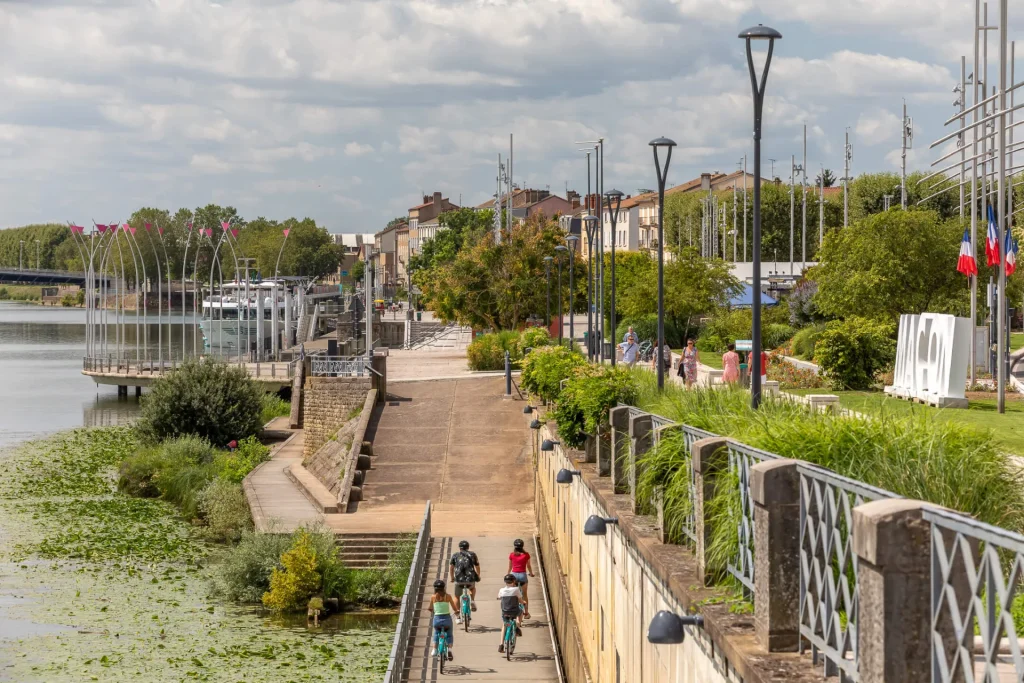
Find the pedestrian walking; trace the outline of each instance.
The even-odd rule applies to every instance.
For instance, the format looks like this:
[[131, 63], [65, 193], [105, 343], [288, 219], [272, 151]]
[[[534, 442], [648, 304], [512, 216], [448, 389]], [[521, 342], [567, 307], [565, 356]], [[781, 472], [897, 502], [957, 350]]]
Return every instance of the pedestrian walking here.
[[639, 347], [636, 342], [636, 338], [632, 334], [628, 334], [625, 342], [624, 342], [618, 346], [622, 349], [622, 360], [629, 368], [633, 368], [637, 361]]
[[652, 358], [652, 368], [657, 369], [657, 363], [661, 360], [667, 373], [671, 370], [672, 357], [670, 347], [662, 341], [654, 347]]
[[699, 352], [696, 347], [693, 339], [689, 339], [685, 348], [683, 351], [680, 366], [679, 375], [684, 378], [686, 386], [689, 387], [697, 380], [697, 369], [699, 361]]
[[633, 336], [635, 339], [635, 335], [633, 326], [629, 326], [628, 329], [623, 338], [624, 343], [628, 341], [630, 336]]
[[727, 348], [727, 352], [723, 354], [722, 359], [723, 370], [722, 381], [731, 384], [739, 382], [739, 364], [740, 360], [738, 355], [735, 350], [735, 344], [730, 343]]

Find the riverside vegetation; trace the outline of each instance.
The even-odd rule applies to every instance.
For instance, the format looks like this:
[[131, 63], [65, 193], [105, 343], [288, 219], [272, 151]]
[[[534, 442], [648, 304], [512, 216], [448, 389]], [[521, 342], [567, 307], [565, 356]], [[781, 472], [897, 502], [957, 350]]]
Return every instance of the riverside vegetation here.
[[[376, 681], [384, 671], [393, 634], [394, 614], [332, 617], [318, 628], [307, 627], [305, 611], [311, 599], [337, 598], [340, 604], [382, 605], [400, 595], [411, 563], [411, 543], [398, 544], [386, 569], [353, 571], [343, 567], [331, 534], [315, 528], [282, 535], [254, 533], [240, 482], [251, 469], [268, 458], [269, 449], [252, 434], [239, 434], [237, 449], [215, 448], [207, 434], [162, 435], [143, 419], [142, 428], [122, 427], [74, 430], [16, 447], [0, 460], [0, 518], [6, 533], [0, 541], [5, 593], [16, 596], [0, 617], [18, 637], [6, 675], [20, 681], [143, 680], [272, 681], [286, 679], [300, 681]], [[246, 409], [254, 414], [237, 416], [239, 425], [253, 424], [264, 410], [282, 412], [280, 403], [260, 399]], [[170, 394], [153, 391], [142, 412], [157, 410], [152, 403]], [[224, 370], [198, 363], [189, 372], [220, 372]], [[224, 386], [248, 390], [244, 384], [228, 382]], [[343, 637], [326, 637], [344, 627]]]

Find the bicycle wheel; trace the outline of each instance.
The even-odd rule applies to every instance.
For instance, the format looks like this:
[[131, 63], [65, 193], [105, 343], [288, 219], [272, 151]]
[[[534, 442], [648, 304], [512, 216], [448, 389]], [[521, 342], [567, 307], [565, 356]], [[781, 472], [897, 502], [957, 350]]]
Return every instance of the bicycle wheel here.
[[443, 652], [440, 647], [438, 650], [439, 664], [439, 672], [443, 675], [445, 672], [445, 668], [447, 657], [446, 647]]
[[514, 621], [508, 626], [508, 640], [506, 646], [506, 657], [507, 661], [510, 661], [515, 645], [516, 637]]

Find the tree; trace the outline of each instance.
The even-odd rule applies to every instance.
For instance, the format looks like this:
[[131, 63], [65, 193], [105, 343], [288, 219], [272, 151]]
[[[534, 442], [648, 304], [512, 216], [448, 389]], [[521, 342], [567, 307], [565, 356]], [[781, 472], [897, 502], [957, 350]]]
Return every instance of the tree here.
[[563, 241], [564, 235], [556, 220], [549, 220], [542, 216], [536, 216], [502, 231], [501, 244], [495, 244], [493, 233], [488, 230], [466, 243], [451, 262], [416, 270], [413, 277], [435, 314], [445, 322], [453, 321], [476, 328], [514, 329], [532, 316], [542, 317], [546, 310], [546, 286], [544, 257], [555, 253], [554, 248]]
[[815, 301], [820, 312], [828, 317], [843, 319], [852, 316], [897, 321], [900, 314], [930, 312], [964, 315], [969, 311], [969, 291], [964, 277], [955, 270], [963, 228], [956, 221], [942, 222], [934, 211], [895, 211], [870, 216], [828, 236], [821, 254], [820, 265], [812, 269], [808, 277], [819, 285]]
[[836, 179], [833, 173], [830, 169], [824, 169], [815, 179], [815, 186], [821, 186], [822, 182], [822, 177], [824, 177], [824, 187], [829, 188], [834, 186]]
[[410, 257], [410, 270], [426, 270], [453, 261], [467, 241], [475, 241], [483, 234], [493, 229], [494, 213], [491, 209], [480, 211], [468, 208], [442, 213], [439, 218], [440, 227], [433, 238], [421, 243], [419, 252]]
[[[850, 185], [850, 210], [851, 220], [857, 220], [883, 211], [885, 206], [885, 195], [891, 195], [891, 207], [900, 207], [900, 176], [895, 173], [882, 173], [864, 174], [854, 179]], [[945, 220], [959, 216], [959, 194], [953, 180], [940, 178], [920, 182], [926, 174], [919, 172], [908, 174], [906, 184], [908, 209], [936, 211], [940, 220]], [[948, 191], [935, 195], [943, 189]]]
[[359, 259], [354, 264], [351, 271], [351, 276], [354, 282], [361, 283], [365, 276], [365, 260]]

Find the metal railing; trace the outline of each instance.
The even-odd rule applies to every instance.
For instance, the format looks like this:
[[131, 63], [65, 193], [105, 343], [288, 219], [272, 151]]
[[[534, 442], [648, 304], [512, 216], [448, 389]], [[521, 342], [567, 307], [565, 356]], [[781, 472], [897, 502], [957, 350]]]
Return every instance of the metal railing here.
[[738, 489], [740, 517], [737, 523], [737, 546], [733, 560], [728, 563], [727, 569], [742, 585], [751, 597], [754, 593], [754, 506], [751, 494], [751, 467], [757, 463], [780, 458], [779, 456], [735, 442], [730, 441], [728, 447], [728, 464], [730, 476], [735, 476], [738, 481]]
[[311, 376], [318, 377], [354, 377], [369, 376], [371, 369], [371, 365], [366, 356], [344, 357], [321, 356], [311, 356]]
[[857, 556], [853, 548], [853, 508], [863, 503], [881, 499], [899, 497], [892, 493], [808, 464], [801, 464], [797, 467], [800, 479], [800, 592], [799, 603], [801, 647], [803, 653], [805, 641], [810, 643], [813, 663], [822, 656], [825, 677], [838, 675], [843, 683], [859, 681], [858, 641], [857, 636], [859, 593], [858, 587]]
[[431, 502], [427, 501], [423, 521], [417, 539], [413, 559], [402, 600], [394, 640], [383, 683], [397, 683], [401, 680], [408, 649], [410, 635], [418, 607], [418, 590], [429, 554], [429, 546], [431, 535]]
[[930, 523], [931, 547], [931, 658], [933, 683], [1019, 681], [1024, 677], [1024, 664], [1013, 612], [1021, 592], [1024, 563], [1024, 536], [944, 509], [926, 508], [923, 513], [924, 520]]
[[[157, 377], [176, 370], [181, 361], [173, 360], [158, 361], [152, 360], [132, 360], [124, 358], [106, 357], [83, 357], [83, 372], [105, 375], [123, 375], [127, 377]], [[294, 362], [239, 362], [228, 360], [228, 364], [244, 367], [250, 376], [256, 379], [291, 379], [294, 375]]]

